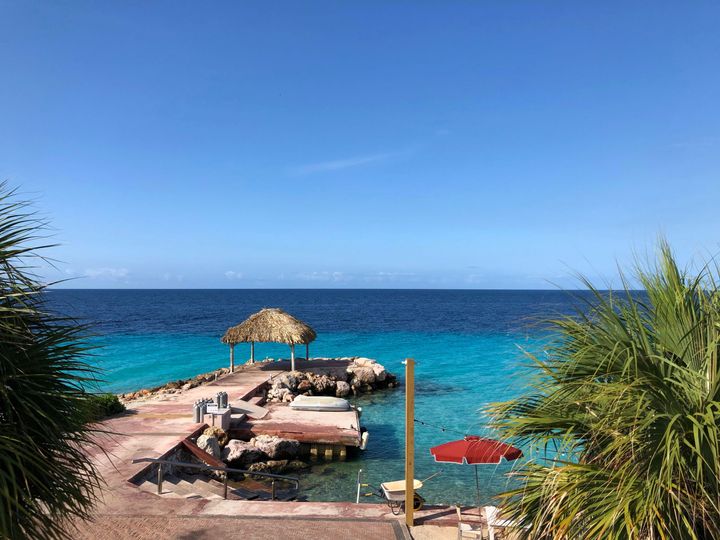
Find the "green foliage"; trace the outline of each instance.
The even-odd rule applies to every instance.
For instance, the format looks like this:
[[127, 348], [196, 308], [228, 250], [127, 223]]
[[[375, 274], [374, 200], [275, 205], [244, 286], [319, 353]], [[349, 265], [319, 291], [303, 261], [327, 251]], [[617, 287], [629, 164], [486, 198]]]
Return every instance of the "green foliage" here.
[[92, 431], [85, 423], [89, 397], [84, 388], [94, 380], [95, 372], [83, 359], [88, 353], [83, 341], [84, 328], [72, 320], [48, 313], [45, 306], [45, 286], [39, 283], [32, 273], [32, 264], [43, 248], [38, 241], [45, 225], [29, 213], [27, 204], [15, 201], [15, 194], [2, 183], [0, 189], [0, 537], [44, 539], [67, 538], [64, 528], [68, 520], [87, 518], [99, 486], [98, 474], [82, 448], [92, 445]]
[[720, 297], [717, 286], [718, 269], [703, 268], [696, 276], [679, 269], [668, 246], [663, 242], [657, 267], [635, 273], [646, 294], [632, 293], [626, 283], [624, 292], [608, 294], [593, 289], [593, 299], [575, 316], [552, 321], [557, 337], [543, 358], [532, 357], [537, 374], [528, 392], [519, 398], [493, 407], [495, 426], [507, 437], [512, 437], [531, 448], [531, 458], [515, 472], [522, 486], [503, 495], [503, 504], [511, 516], [529, 526], [528, 538], [691, 539], [720, 538], [720, 371], [717, 364], [720, 347]]
[[87, 422], [98, 422], [114, 415], [124, 412], [126, 408], [120, 401], [116, 395], [111, 393], [102, 393], [98, 394], [88, 394], [86, 405], [87, 406], [86, 415]]

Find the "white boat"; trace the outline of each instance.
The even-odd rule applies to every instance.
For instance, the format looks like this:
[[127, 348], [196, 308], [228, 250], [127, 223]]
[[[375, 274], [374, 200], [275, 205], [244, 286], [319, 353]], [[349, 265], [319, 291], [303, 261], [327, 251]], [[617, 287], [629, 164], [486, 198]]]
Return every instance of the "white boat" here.
[[351, 406], [347, 400], [340, 398], [328, 396], [309, 396], [299, 395], [290, 403], [290, 407], [294, 410], [317, 411], [347, 411], [351, 410]]

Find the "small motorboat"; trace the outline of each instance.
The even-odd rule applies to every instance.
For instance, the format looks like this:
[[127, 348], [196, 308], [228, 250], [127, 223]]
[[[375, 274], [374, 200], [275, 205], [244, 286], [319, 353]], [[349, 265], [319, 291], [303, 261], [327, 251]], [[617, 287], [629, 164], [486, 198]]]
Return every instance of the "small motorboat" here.
[[290, 403], [290, 407], [294, 410], [307, 411], [347, 411], [351, 410], [351, 406], [349, 402], [342, 398], [327, 396], [309, 396], [299, 395]]

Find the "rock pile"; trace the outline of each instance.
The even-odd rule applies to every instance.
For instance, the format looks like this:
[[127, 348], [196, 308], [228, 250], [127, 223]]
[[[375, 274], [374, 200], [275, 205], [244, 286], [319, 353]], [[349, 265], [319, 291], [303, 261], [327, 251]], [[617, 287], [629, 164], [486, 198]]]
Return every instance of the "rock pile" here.
[[231, 467], [256, 472], [267, 472], [277, 474], [302, 470], [309, 468], [309, 464], [299, 459], [301, 452], [301, 446], [298, 441], [266, 435], [261, 435], [248, 441], [234, 439], [228, 440], [228, 434], [218, 427], [208, 427], [195, 441], [198, 447], [215, 457], [221, 459]]
[[387, 371], [384, 366], [369, 358], [355, 357], [343, 373], [319, 373], [294, 371], [281, 374], [273, 379], [271, 387], [268, 391], [266, 399], [270, 402], [291, 402], [298, 395], [311, 395], [345, 397], [364, 393], [368, 393], [381, 388], [391, 388], [398, 385], [396, 377]]
[[247, 442], [235, 439], [230, 440], [222, 451], [222, 459], [231, 467], [245, 469], [256, 472], [264, 472], [279, 473], [306, 469], [311, 466], [298, 458], [301, 449], [298, 441], [265, 435], [260, 435]]

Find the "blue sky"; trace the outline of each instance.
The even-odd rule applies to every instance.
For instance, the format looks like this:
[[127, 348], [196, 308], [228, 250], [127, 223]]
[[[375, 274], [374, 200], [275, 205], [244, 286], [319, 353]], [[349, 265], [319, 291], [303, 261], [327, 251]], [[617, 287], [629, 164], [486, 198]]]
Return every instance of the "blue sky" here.
[[627, 264], [635, 253], [651, 252], [658, 234], [666, 235], [684, 261], [717, 253], [720, 246], [720, 68], [720, 4], [713, 2], [321, 2], [0, 2], [0, 176], [33, 198], [55, 228], [57, 269], [41, 268], [46, 279], [74, 277], [72, 287], [408, 287], [543, 288], [571, 284], [575, 269], [601, 280], [613, 277], [616, 263]]

